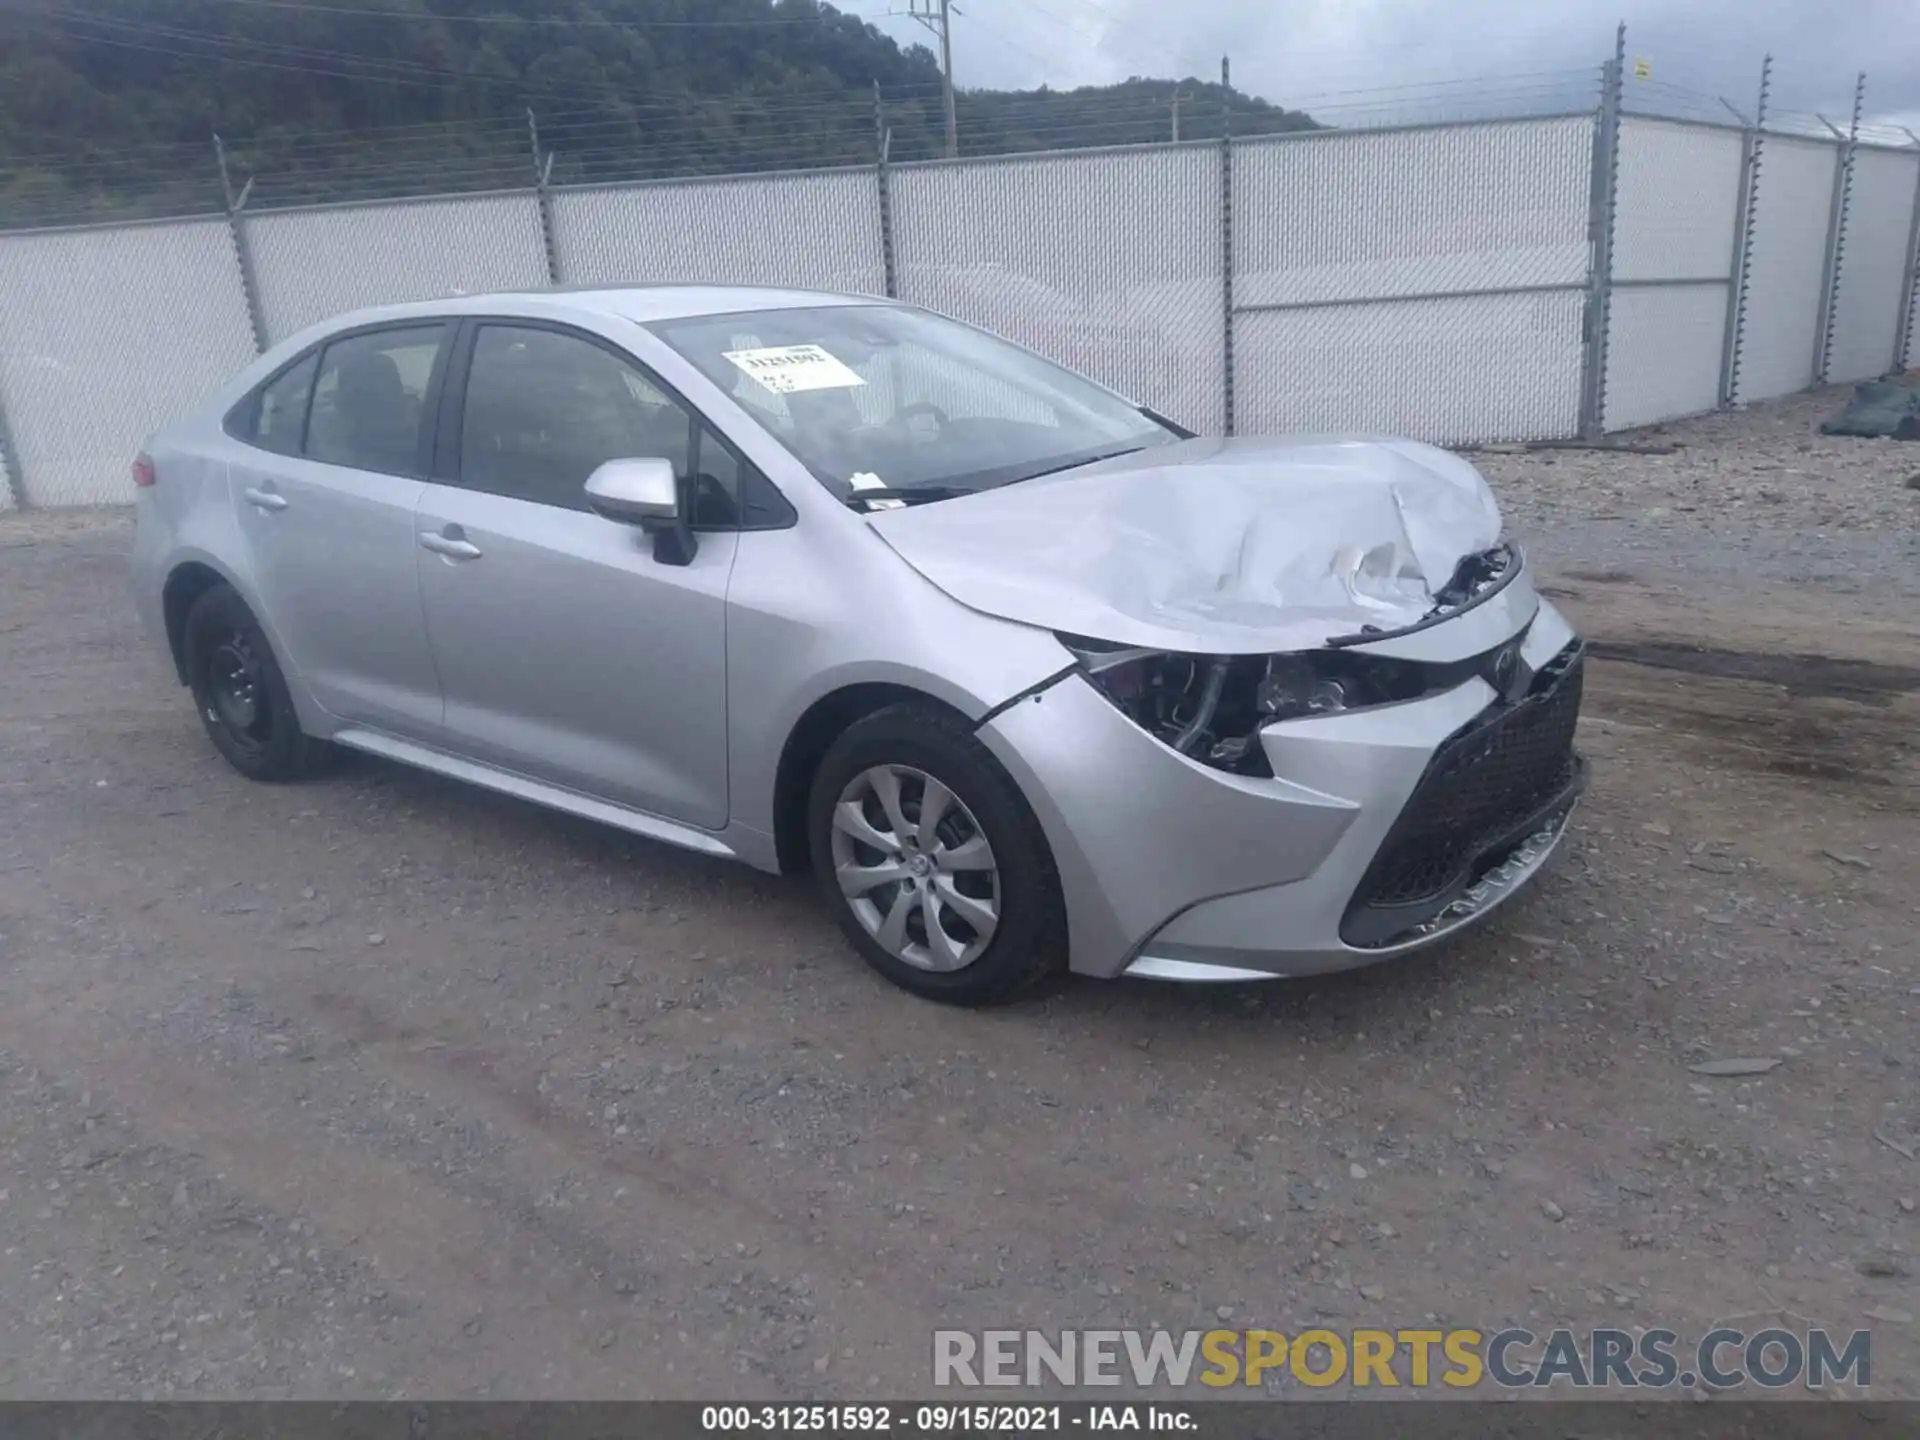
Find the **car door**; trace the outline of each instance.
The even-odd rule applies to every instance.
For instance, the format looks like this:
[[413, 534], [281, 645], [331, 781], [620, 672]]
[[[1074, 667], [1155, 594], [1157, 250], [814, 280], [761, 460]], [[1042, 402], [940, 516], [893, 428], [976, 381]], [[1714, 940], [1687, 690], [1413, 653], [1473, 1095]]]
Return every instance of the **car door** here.
[[309, 352], [262, 387], [237, 437], [248, 442], [229, 472], [235, 511], [251, 557], [254, 584], [286, 663], [320, 706], [337, 718], [424, 739], [437, 738], [442, 704], [420, 600], [414, 513], [425, 485], [427, 447], [452, 325], [412, 322], [342, 335]]
[[591, 471], [610, 458], [668, 458], [684, 483], [693, 470], [700, 428], [688, 409], [622, 351], [582, 332], [525, 321], [476, 321], [464, 329], [453, 363], [436, 482], [427, 486], [417, 510], [419, 584], [444, 701], [446, 744], [463, 754], [545, 782], [696, 826], [717, 829], [728, 821], [725, 638], [726, 594], [738, 538], [730, 529], [707, 529], [687, 565], [656, 560], [651, 536], [588, 510], [583, 487]]

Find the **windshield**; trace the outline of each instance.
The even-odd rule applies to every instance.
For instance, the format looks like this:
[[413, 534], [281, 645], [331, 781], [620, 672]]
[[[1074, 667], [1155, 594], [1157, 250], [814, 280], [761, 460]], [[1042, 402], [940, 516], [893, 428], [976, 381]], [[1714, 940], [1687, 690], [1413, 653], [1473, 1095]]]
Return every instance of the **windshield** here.
[[993, 487], [1178, 439], [1172, 432], [1104, 389], [1007, 342], [926, 312], [870, 304], [750, 312], [655, 323], [652, 331], [751, 413], [841, 499], [932, 499]]

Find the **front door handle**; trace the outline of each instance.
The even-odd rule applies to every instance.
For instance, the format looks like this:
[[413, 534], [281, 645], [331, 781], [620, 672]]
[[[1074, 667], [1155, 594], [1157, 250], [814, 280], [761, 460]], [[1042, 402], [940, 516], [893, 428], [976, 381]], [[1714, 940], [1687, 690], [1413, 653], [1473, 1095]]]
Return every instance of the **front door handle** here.
[[435, 532], [420, 532], [420, 543], [423, 548], [451, 559], [465, 560], [479, 558], [483, 553], [478, 547], [463, 539], [449, 537]]
[[275, 492], [255, 487], [250, 487], [243, 490], [243, 497], [251, 504], [262, 510], [277, 511], [287, 509], [288, 502], [284, 497]]

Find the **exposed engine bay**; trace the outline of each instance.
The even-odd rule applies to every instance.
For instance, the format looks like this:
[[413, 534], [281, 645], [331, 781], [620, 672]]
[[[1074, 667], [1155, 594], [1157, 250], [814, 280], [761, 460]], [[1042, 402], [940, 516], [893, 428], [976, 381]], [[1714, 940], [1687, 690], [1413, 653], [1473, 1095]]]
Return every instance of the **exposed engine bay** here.
[[1132, 647], [1063, 634], [1059, 638], [1075, 654], [1093, 685], [1132, 721], [1183, 755], [1231, 773], [1265, 777], [1273, 774], [1259, 740], [1260, 729], [1277, 721], [1334, 713], [1411, 700], [1458, 685], [1487, 667], [1484, 655], [1445, 664], [1391, 658], [1346, 648], [1448, 619], [1494, 593], [1521, 567], [1518, 551], [1506, 543], [1462, 558], [1448, 583], [1436, 592], [1436, 605], [1415, 625], [1399, 631], [1372, 630], [1330, 641], [1323, 650], [1279, 654], [1197, 655]]
[[1519, 551], [1511, 544], [1503, 543], [1462, 557], [1447, 583], [1435, 591], [1435, 604], [1421, 623], [1427, 623], [1458, 613], [1490, 594], [1519, 570]]

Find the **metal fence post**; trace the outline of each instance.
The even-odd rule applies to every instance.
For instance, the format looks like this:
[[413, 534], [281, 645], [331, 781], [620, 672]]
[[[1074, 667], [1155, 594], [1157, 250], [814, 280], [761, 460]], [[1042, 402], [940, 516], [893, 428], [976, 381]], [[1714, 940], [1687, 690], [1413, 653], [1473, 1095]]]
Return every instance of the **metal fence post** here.
[[550, 179], [553, 157], [552, 152], [542, 153], [536, 114], [530, 107], [527, 112], [530, 146], [535, 182], [535, 193], [547, 280], [550, 287], [560, 285], [559, 265], [551, 200]]
[[19, 455], [6, 421], [4, 396], [0, 396], [0, 513], [9, 509], [22, 510], [29, 508]]
[[1813, 382], [1817, 386], [1827, 382], [1835, 327], [1843, 261], [1846, 225], [1851, 199], [1853, 174], [1866, 77], [1864, 72], [1857, 76], [1849, 131], [1845, 134], [1836, 172], [1829, 215], [1825, 276], [1816, 331]]
[[271, 345], [264, 314], [243, 211], [253, 184], [251, 176], [237, 194], [233, 188], [228, 160], [222, 138], [216, 133], [213, 140], [220, 176], [230, 239], [233, 246], [244, 302], [257, 353], [264, 353]]
[[890, 131], [886, 124], [882, 91], [878, 79], [873, 82], [874, 115], [876, 138], [876, 158], [875, 167], [885, 296], [890, 299], [898, 299], [898, 294], [889, 167]]
[[1582, 437], [1593, 440], [1601, 434], [1604, 418], [1608, 333], [1611, 300], [1614, 217], [1618, 179], [1620, 119], [1626, 28], [1623, 21], [1617, 28], [1614, 53], [1603, 69], [1603, 87], [1595, 124], [1590, 187], [1590, 268], [1584, 320], [1584, 351], [1579, 426]]
[[1231, 92], [1229, 58], [1222, 56], [1221, 79], [1223, 91], [1223, 115], [1220, 154], [1221, 178], [1221, 242], [1223, 289], [1223, 434], [1229, 438], [1235, 434], [1235, 320], [1233, 227], [1233, 169]]
[[[1916, 308], [1920, 308], [1920, 167], [1916, 167], [1916, 183], [1907, 250], [1906, 267], [1897, 331], [1890, 370], [1899, 372], [1907, 365], [1906, 357], [1913, 343]], [[1916, 152], [1920, 152], [1920, 137], [1915, 137]]]
[[1758, 184], [1761, 170], [1767, 105], [1770, 85], [1771, 55], [1763, 57], [1756, 112], [1752, 121], [1744, 130], [1738, 200], [1736, 204], [1735, 227], [1719, 390], [1719, 407], [1730, 408], [1736, 404], [1751, 272], [1751, 260], [1757, 214]]

